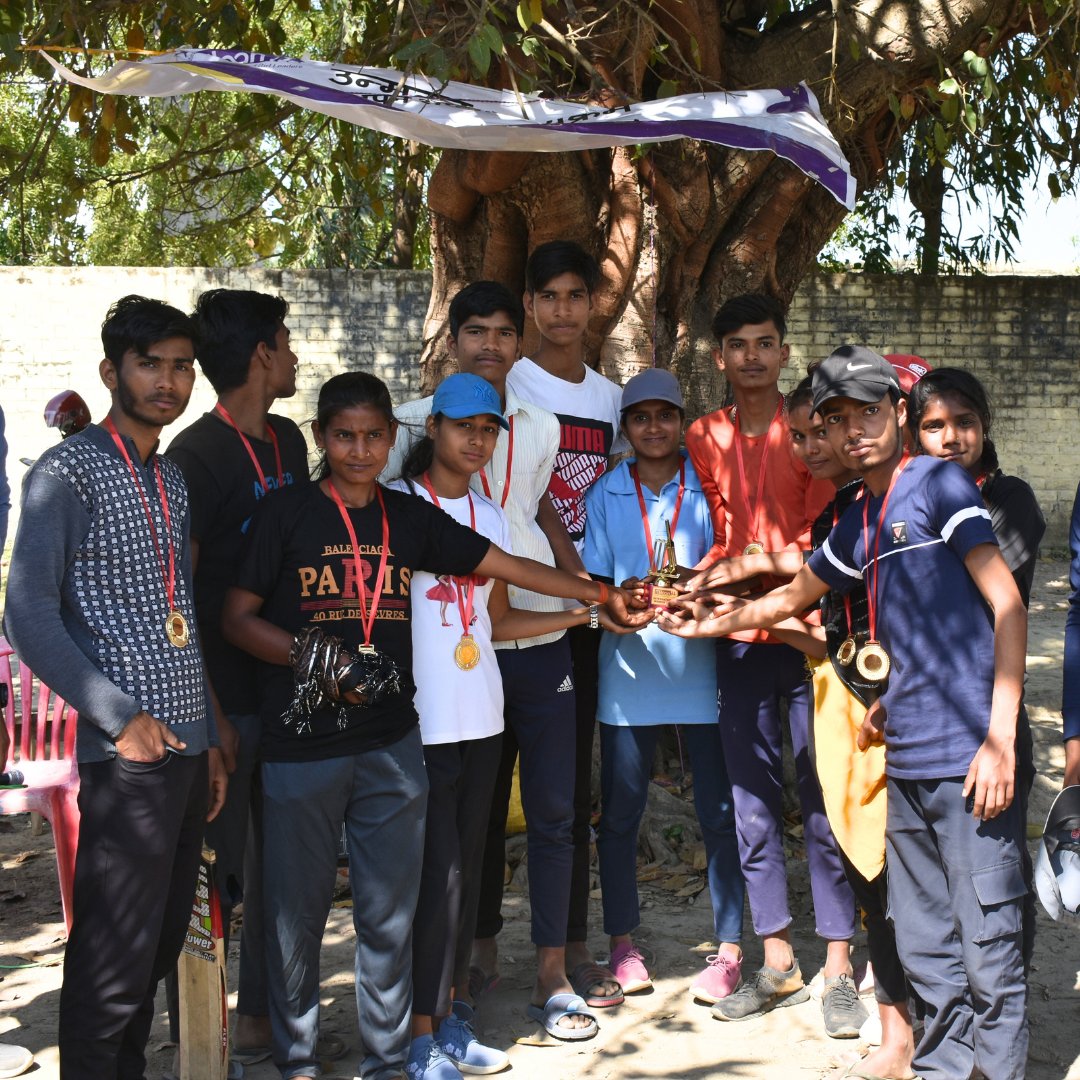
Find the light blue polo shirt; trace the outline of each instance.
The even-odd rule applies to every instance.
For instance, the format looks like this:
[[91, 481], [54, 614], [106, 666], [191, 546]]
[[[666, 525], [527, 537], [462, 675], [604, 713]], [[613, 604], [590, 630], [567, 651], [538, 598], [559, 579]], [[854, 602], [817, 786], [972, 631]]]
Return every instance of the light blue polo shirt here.
[[[598, 720], [603, 723], [620, 726], [717, 723], [715, 644], [712, 640], [685, 640], [666, 633], [652, 623], [636, 634], [620, 635], [604, 632], [600, 647]], [[587, 521], [583, 559], [588, 573], [613, 580], [617, 584], [630, 577], [644, 578], [650, 567], [641, 513], [629, 458], [599, 478], [586, 494]], [[679, 565], [694, 566], [712, 547], [713, 531], [708, 506], [698, 477], [684, 450], [685, 490], [674, 538]], [[665, 537], [664, 522], [673, 518], [679, 483], [678, 472], [657, 495], [642, 485], [653, 541]]]

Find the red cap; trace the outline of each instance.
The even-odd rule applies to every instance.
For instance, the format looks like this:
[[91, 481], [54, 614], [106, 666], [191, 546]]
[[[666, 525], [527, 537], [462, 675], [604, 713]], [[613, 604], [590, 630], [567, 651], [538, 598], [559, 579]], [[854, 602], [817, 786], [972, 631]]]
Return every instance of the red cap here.
[[900, 385], [901, 391], [906, 397], [911, 391], [914, 386], [924, 375], [933, 370], [932, 366], [918, 356], [906, 354], [885, 354], [884, 357], [896, 370]]

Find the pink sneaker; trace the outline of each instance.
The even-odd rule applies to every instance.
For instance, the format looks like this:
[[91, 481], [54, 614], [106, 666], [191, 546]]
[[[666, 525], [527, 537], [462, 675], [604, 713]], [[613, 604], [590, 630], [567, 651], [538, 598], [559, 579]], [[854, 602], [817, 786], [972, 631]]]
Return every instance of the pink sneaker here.
[[626, 994], [642, 991], [651, 988], [652, 982], [641, 954], [632, 943], [622, 943], [613, 948], [610, 960], [610, 969]]
[[707, 966], [691, 985], [690, 994], [696, 1000], [712, 1004], [732, 994], [741, 982], [741, 959], [735, 959], [726, 954], [715, 954], [707, 957]]

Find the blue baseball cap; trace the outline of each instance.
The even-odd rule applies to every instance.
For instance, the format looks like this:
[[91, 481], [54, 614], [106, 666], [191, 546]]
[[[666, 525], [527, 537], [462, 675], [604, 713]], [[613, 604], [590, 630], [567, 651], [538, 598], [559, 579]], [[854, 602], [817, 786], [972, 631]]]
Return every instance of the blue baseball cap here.
[[509, 430], [509, 424], [504, 415], [500, 397], [492, 385], [484, 379], [471, 373], [456, 373], [447, 377], [438, 386], [432, 399], [431, 416], [441, 414], [452, 419], [460, 419], [481, 414], [494, 416], [502, 428]]

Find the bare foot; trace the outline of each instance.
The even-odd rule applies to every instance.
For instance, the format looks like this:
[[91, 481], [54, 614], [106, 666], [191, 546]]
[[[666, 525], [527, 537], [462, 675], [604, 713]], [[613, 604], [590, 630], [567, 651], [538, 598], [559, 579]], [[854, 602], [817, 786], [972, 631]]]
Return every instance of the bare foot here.
[[892, 1080], [913, 1080], [913, 1074], [911, 1066], [911, 1056], [887, 1047], [879, 1047], [870, 1052], [857, 1063], [857, 1067], [860, 1072]]
[[253, 1048], [270, 1046], [272, 1037], [270, 1018], [266, 1016], [239, 1014], [236, 1015], [233, 1038], [233, 1048], [240, 1051]]

